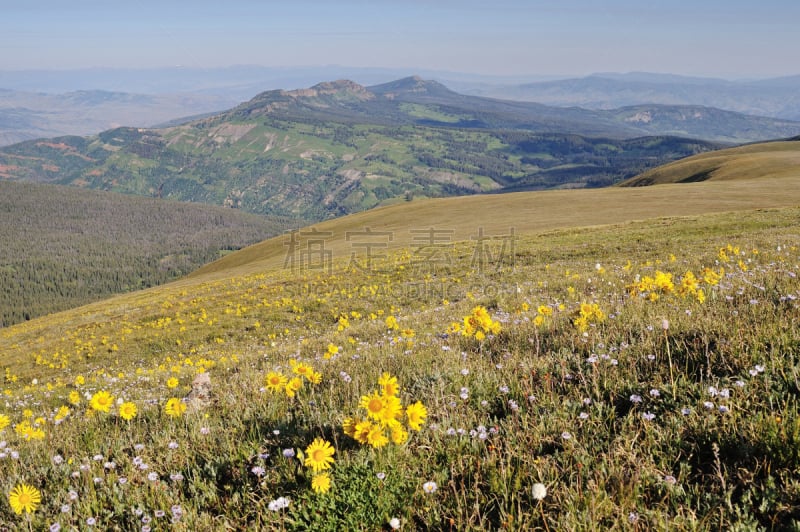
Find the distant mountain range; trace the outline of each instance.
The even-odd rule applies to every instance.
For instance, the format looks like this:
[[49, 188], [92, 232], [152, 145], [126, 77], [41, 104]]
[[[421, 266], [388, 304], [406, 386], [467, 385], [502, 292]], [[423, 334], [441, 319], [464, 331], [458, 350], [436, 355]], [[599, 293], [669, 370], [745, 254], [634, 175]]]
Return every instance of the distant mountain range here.
[[312, 86], [321, 80], [350, 79], [364, 85], [375, 85], [414, 75], [418, 75], [439, 81], [451, 87], [458, 88], [498, 85], [509, 85], [559, 79], [565, 76], [538, 75], [499, 76], [428, 70], [369, 67], [350, 67], [338, 65], [293, 67], [267, 67], [255, 65], [238, 65], [229, 67], [207, 68], [177, 66], [173, 67], [142, 69], [112, 68], [95, 68], [64, 70], [34, 70], [0, 71], [0, 87], [27, 92], [58, 93], [92, 90], [149, 94], [197, 93], [214, 94], [243, 101], [264, 90], [281, 88], [288, 90]]
[[67, 135], [86, 135], [120, 126], [149, 127], [179, 118], [196, 115], [228, 109], [240, 101], [213, 94], [166, 94], [154, 95], [98, 90], [83, 90], [57, 94], [50, 94], [0, 89], [0, 147], [26, 140]]
[[[706, 108], [646, 106], [610, 111], [555, 108], [532, 103], [503, 101], [459, 94], [436, 82], [412, 77], [369, 87], [349, 81], [324, 82], [307, 89], [266, 91], [230, 110], [181, 125], [158, 129], [119, 127], [93, 136], [29, 141], [0, 149], [0, 178], [62, 184], [235, 207], [253, 212], [313, 220], [323, 219], [417, 197], [434, 197], [515, 190], [609, 185], [660, 164], [723, 146], [700, 138], [742, 139], [780, 137], [800, 134], [800, 123], [753, 117]], [[677, 131], [692, 139], [665, 135]]]
[[[116, 126], [147, 127], [185, 122], [188, 118], [225, 110], [267, 89], [287, 89], [308, 87], [321, 79], [352, 79], [363, 85], [379, 85], [408, 75], [407, 70], [382, 68], [320, 67], [285, 67], [236, 66], [227, 68], [91, 69], [55, 71], [0, 71], [0, 146], [35, 138], [94, 134]], [[582, 78], [563, 79], [553, 76], [489, 76], [449, 72], [425, 71], [425, 76], [467, 95], [533, 102], [560, 107], [581, 107], [594, 110], [607, 110], [650, 104], [711, 107], [745, 114], [800, 121], [800, 76], [748, 81], [731, 81], [720, 79], [644, 73], [601, 73]], [[709, 131], [708, 139], [739, 141], [761, 140], [771, 136], [765, 130], [742, 136], [741, 131], [725, 134], [726, 116], [719, 131]], [[695, 136], [678, 124], [668, 133]], [[641, 128], [640, 134], [653, 134], [646, 128]], [[666, 132], [657, 127], [657, 135]]]
[[494, 85], [464, 90], [471, 94], [561, 106], [576, 106], [592, 109], [613, 109], [621, 107], [648, 104], [679, 105], [698, 105], [749, 114], [793, 120], [800, 120], [800, 75], [763, 80], [731, 81], [721, 79], [689, 77], [663, 74], [636, 73], [622, 74], [606, 73], [580, 78], [555, 80], [502, 86]]

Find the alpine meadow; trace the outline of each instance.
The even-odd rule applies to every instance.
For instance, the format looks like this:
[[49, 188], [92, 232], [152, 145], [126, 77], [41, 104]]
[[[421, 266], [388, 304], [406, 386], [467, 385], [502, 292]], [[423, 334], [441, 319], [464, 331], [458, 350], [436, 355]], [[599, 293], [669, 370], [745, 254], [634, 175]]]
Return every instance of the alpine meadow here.
[[0, 531], [162, 532], [275, 531], [771, 532], [800, 530], [800, 87], [795, 55], [800, 3], [577, 1], [566, 5], [528, 0], [437, 2], [319, 2], [64, 2], [32, 0], [3, 7], [0, 73]]
[[[3, 479], [13, 499], [1, 512], [7, 527], [139, 529], [216, 530], [224, 528], [264, 530], [423, 529], [747, 529], [780, 527], [797, 519], [800, 422], [797, 401], [798, 344], [798, 195], [800, 176], [751, 175], [749, 179], [581, 191], [542, 192], [417, 201], [341, 218], [296, 231], [229, 255], [185, 279], [15, 325], [0, 331], [5, 368], [2, 459]], [[565, 214], [582, 203], [596, 206], [593, 219]]]

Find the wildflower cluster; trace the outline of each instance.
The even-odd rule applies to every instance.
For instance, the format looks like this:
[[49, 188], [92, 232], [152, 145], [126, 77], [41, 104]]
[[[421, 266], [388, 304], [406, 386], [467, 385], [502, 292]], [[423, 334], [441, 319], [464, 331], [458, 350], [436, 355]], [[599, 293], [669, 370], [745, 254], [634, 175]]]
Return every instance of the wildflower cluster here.
[[703, 273], [703, 279], [696, 277], [692, 271], [688, 270], [678, 282], [677, 287], [673, 278], [673, 274], [657, 270], [653, 276], [637, 277], [636, 281], [628, 286], [630, 295], [643, 297], [649, 301], [656, 301], [662, 296], [676, 294], [684, 298], [688, 296], [696, 298], [698, 302], [703, 303], [707, 297], [701, 285], [704, 281], [710, 286], [717, 284], [724, 270], [719, 274], [710, 269], [706, 268]]
[[[95, 412], [111, 413], [115, 403], [114, 396], [104, 390], [99, 390], [89, 397], [89, 413]], [[117, 411], [117, 415], [124, 420], [129, 421], [136, 417], [138, 409], [135, 403], [119, 399], [116, 404], [118, 405]], [[70, 394], [68, 401], [74, 405], [80, 404], [80, 394], [74, 389]], [[60, 409], [56, 417], [62, 419], [69, 415], [69, 409], [65, 406]], [[75, 386], [82, 386], [85, 382], [83, 377], [79, 375], [75, 380]]]
[[605, 313], [602, 311], [597, 303], [582, 303], [576, 312], [573, 321], [574, 326], [581, 332], [585, 332], [590, 325], [604, 322], [606, 317]]
[[453, 323], [451, 325], [450, 331], [454, 333], [460, 332], [462, 336], [473, 337], [479, 341], [485, 340], [487, 334], [495, 335], [499, 334], [501, 330], [501, 326], [499, 322], [492, 319], [485, 307], [479, 305], [473, 308], [471, 314], [463, 318], [463, 324]]
[[14, 426], [14, 430], [18, 436], [25, 440], [43, 440], [46, 435], [44, 430], [39, 425], [39, 424], [34, 421], [33, 425], [29, 420], [23, 420]]
[[404, 408], [398, 395], [400, 390], [396, 377], [384, 372], [378, 381], [381, 390], [362, 397], [358, 406], [366, 411], [366, 419], [358, 418], [348, 418], [344, 420], [343, 427], [345, 433], [360, 443], [370, 445], [375, 448], [380, 448], [388, 444], [390, 440], [395, 444], [400, 445], [407, 441], [409, 434], [402, 422], [404, 417], [409, 429], [419, 431], [424, 423], [427, 413], [425, 406], [419, 401]]
[[304, 379], [310, 383], [315, 385], [320, 383], [322, 379], [322, 374], [314, 370], [311, 365], [291, 359], [290, 364], [294, 376], [290, 378], [277, 371], [270, 371], [265, 378], [267, 390], [274, 393], [285, 393], [288, 398], [294, 398], [299, 391], [303, 388]]
[[[4, 403], [0, 417], [0, 472], [5, 480], [0, 523], [12, 530], [166, 530], [172, 522], [187, 530], [204, 530], [219, 522], [236, 529], [292, 530], [413, 528], [571, 530], [584, 528], [596, 492], [640, 493], [638, 497], [618, 497], [594, 516], [610, 528], [624, 528], [638, 519], [640, 529], [672, 518], [677, 507], [691, 508], [676, 529], [781, 527], [787, 509], [800, 504], [792, 479], [797, 469], [797, 410], [778, 396], [780, 375], [791, 374], [797, 336], [791, 326], [800, 308], [797, 208], [782, 214], [787, 233], [778, 235], [766, 221], [783, 219], [775, 213], [758, 213], [767, 242], [748, 242], [748, 251], [708, 246], [709, 236], [691, 224], [685, 258], [650, 259], [635, 241], [588, 249], [605, 267], [576, 269], [573, 249], [584, 239], [619, 239], [619, 229], [560, 235], [568, 247], [547, 249], [558, 269], [527, 262], [499, 276], [496, 291], [482, 290], [488, 279], [469, 272], [469, 247], [454, 250], [446, 303], [440, 290], [414, 298], [390, 289], [417, 277], [417, 273], [306, 274], [272, 271], [199, 283], [191, 281], [120, 299], [125, 305], [70, 312], [0, 330]], [[716, 451], [707, 444], [741, 436], [764, 452], [762, 469], [727, 445]], [[629, 454], [614, 442], [637, 440], [636, 475], [628, 475]], [[343, 422], [349, 443], [335, 443], [333, 425]], [[715, 461], [716, 475], [702, 475], [705, 460]], [[631, 298], [635, 263], [643, 266]], [[664, 236], [660, 255], [668, 255], [670, 240]], [[452, 321], [458, 334], [440, 335]], [[325, 375], [339, 378], [313, 388]], [[740, 231], [740, 219], [731, 217], [730, 226]], [[533, 257], [541, 239], [529, 241]], [[734, 472], [751, 468], [747, 479]], [[417, 449], [432, 459], [418, 460]]]

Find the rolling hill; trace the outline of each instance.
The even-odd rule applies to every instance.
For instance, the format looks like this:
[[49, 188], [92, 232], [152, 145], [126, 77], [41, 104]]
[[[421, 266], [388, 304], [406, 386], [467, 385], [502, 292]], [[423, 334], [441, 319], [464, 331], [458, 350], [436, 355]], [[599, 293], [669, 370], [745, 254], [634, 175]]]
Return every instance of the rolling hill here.
[[749, 178], [753, 176], [778, 178], [785, 177], [795, 177], [800, 174], [800, 139], [754, 144], [710, 152], [686, 158], [645, 172], [640, 175], [618, 184], [623, 187], [642, 186], [669, 183], [684, 183], [704, 181], [725, 181]]
[[116, 293], [127, 292], [161, 284], [181, 277], [221, 255], [279, 233], [294, 226], [289, 220], [257, 216], [225, 208], [138, 197], [52, 185], [0, 182], [0, 327], [102, 299]]
[[[116, 128], [91, 137], [70, 137], [26, 142], [0, 149], [0, 178], [51, 183], [237, 207], [252, 212], [318, 220], [418, 197], [440, 197], [485, 192], [608, 185], [669, 161], [720, 147], [719, 143], [662, 136], [637, 138], [662, 119], [662, 114], [641, 112], [623, 116], [576, 109], [567, 110], [458, 95], [438, 83], [411, 78], [367, 88], [348, 81], [323, 83], [309, 89], [265, 92], [225, 113], [164, 129]], [[670, 129], [681, 119], [669, 115]]]
[[[615, 224], [658, 217], [689, 216], [705, 213], [800, 205], [800, 173], [796, 170], [778, 179], [751, 169], [749, 175], [739, 175], [730, 180], [693, 183], [690, 188], [681, 183], [639, 188], [612, 187], [600, 189], [543, 191], [422, 200], [380, 208], [320, 223], [297, 233], [298, 254], [312, 251], [324, 239], [323, 247], [334, 258], [345, 259], [361, 251], [353, 243], [354, 238], [365, 238], [381, 249], [425, 247], [427, 230], [441, 231], [444, 242], [468, 241], [477, 238], [481, 229], [489, 236], [536, 233], [572, 227], [582, 227]], [[233, 271], [250, 272], [287, 266], [293, 256], [288, 252], [291, 236], [283, 235], [239, 251], [201, 268], [189, 277], [199, 279], [208, 274], [228, 275]], [[373, 237], [364, 234], [369, 230], [392, 234]]]

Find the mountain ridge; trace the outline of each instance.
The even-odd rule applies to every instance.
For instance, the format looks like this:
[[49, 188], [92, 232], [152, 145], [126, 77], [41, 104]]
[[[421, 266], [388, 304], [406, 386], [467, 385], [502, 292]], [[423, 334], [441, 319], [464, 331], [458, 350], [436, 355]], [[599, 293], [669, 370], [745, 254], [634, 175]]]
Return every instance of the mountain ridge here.
[[[548, 107], [540, 104], [505, 101], [459, 94], [436, 82], [413, 76], [369, 88], [349, 80], [322, 82], [305, 89], [264, 91], [230, 110], [164, 129], [120, 127], [92, 136], [29, 141], [0, 150], [0, 176], [6, 179], [47, 182], [227, 206], [260, 213], [315, 221], [418, 197], [436, 197], [502, 191], [610, 185], [665, 162], [717, 148], [724, 144], [689, 138], [701, 131], [745, 132], [800, 133], [800, 124], [784, 122], [696, 108], [642, 108], [608, 112]], [[657, 134], [660, 130], [675, 132], [676, 136]]]
[[800, 75], [760, 80], [733, 81], [716, 78], [705, 78], [635, 72], [626, 74], [610, 73], [597, 73], [587, 76], [512, 85], [482, 87], [470, 90], [471, 94], [525, 101], [530, 101], [559, 106], [579, 106], [591, 109], [614, 109], [627, 106], [647, 104], [684, 105], [700, 105], [752, 115], [792, 120], [800, 120]]

